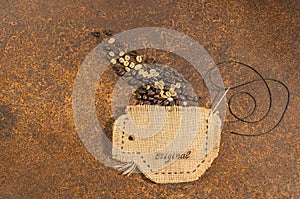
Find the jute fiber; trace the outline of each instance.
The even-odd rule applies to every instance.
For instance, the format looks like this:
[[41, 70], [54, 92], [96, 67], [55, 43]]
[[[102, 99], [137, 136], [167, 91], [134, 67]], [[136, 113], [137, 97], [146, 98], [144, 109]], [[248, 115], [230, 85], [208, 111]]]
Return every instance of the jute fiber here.
[[188, 182], [196, 180], [210, 167], [213, 161], [218, 156], [221, 134], [221, 122], [217, 113], [211, 115], [211, 110], [201, 107], [184, 107], [174, 106], [170, 107], [156, 106], [141, 105], [137, 106], [128, 106], [125, 115], [123, 115], [116, 120], [113, 131], [113, 158], [125, 163], [134, 163], [146, 177], [157, 183], [171, 183]]

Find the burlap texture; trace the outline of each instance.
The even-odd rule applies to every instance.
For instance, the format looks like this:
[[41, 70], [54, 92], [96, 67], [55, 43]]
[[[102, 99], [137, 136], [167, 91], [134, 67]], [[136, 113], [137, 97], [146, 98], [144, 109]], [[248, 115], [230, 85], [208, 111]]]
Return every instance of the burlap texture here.
[[176, 106], [172, 107], [152, 106], [142, 105], [144, 106], [131, 106], [127, 107], [127, 113], [116, 120], [113, 132], [113, 158], [123, 162], [134, 162], [147, 178], [157, 183], [172, 183], [187, 182], [197, 180], [206, 170], [217, 156], [219, 151], [221, 128], [221, 122], [217, 114], [210, 115], [211, 110], [200, 107], [180, 107]]

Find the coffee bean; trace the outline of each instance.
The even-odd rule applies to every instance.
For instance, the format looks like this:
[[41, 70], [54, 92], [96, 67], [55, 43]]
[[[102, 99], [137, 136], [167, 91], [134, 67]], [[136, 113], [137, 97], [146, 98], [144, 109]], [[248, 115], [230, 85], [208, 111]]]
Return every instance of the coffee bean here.
[[116, 64], [117, 62], [117, 60], [115, 59], [111, 59], [110, 62], [112, 64]]
[[91, 33], [94, 37], [99, 38], [101, 35], [101, 33], [97, 31]]
[[148, 97], [145, 93], [143, 96], [143, 100], [147, 100], [148, 98]]
[[142, 56], [138, 55], [137, 57], [136, 55], [136, 61], [139, 63], [143, 62], [142, 61]]
[[110, 30], [104, 30], [103, 33], [107, 36], [112, 36], [112, 31]]
[[132, 73], [128, 72], [125, 71], [124, 77], [130, 77], [132, 75], [130, 74]]
[[145, 84], [140, 87], [144, 90], [148, 89], [147, 88], [147, 84], [146, 86]]
[[137, 72], [136, 70], [131, 70], [131, 74], [132, 76], [136, 76]]
[[150, 96], [154, 96], [155, 94], [155, 92], [151, 90], [148, 90], [147, 95]]
[[136, 79], [130, 79], [128, 82], [129, 85], [136, 85], [138, 83]]
[[108, 46], [104, 46], [103, 50], [104, 49], [106, 51], [111, 51], [111, 48]]
[[195, 96], [193, 99], [193, 101], [197, 102], [201, 99], [197, 96]]
[[149, 80], [145, 78], [144, 77], [141, 81], [144, 83], [149, 83]]
[[135, 77], [136, 79], [141, 80], [143, 77], [137, 73]]
[[122, 71], [118, 72], [119, 77], [120, 76], [124, 76], [126, 73], [126, 71], [124, 70], [120, 70]]
[[178, 99], [182, 100], [186, 100], [185, 96], [184, 95], [180, 95], [179, 94]]
[[179, 77], [180, 77], [180, 74], [176, 71], [173, 72], [174, 76]]
[[160, 95], [156, 95], [158, 94], [154, 95], [155, 100], [156, 99], [160, 99]]
[[166, 71], [165, 71], [163, 75], [166, 77], [168, 77], [172, 74], [170, 72]]
[[168, 100], [164, 100], [162, 104], [164, 106], [168, 106], [169, 105], [169, 101]]
[[135, 51], [130, 51], [128, 54], [131, 56], [137, 56], [139, 54]]
[[138, 94], [136, 94], [136, 98], [137, 100], [141, 100], [142, 98], [142, 94], [141, 96], [138, 92]]
[[182, 94], [182, 90], [180, 89], [176, 89], [176, 91], [177, 95], [178, 95]]
[[123, 69], [125, 68], [117, 67], [113, 67], [113, 70], [120, 76], [122, 76], [127, 72]]
[[158, 94], [161, 92], [161, 89], [157, 88], [156, 87], [154, 91], [157, 95]]
[[151, 80], [155, 82], [160, 80], [159, 79], [159, 78], [154, 76], [154, 77], [151, 78]]
[[111, 51], [107, 54], [109, 54], [109, 56], [114, 57], [116, 56], [115, 52]]
[[194, 97], [190, 96], [186, 96], [186, 99], [190, 101], [193, 101]]
[[155, 99], [151, 102], [155, 105], [158, 104], [158, 100]]
[[169, 79], [168, 77], [166, 81], [171, 84], [174, 84], [176, 82], [174, 78], [175, 77], [169, 77]]
[[188, 80], [184, 79], [186, 78], [181, 78], [182, 82], [184, 83], [188, 83]]
[[154, 101], [154, 98], [152, 97], [148, 97], [149, 102], [150, 101]]
[[115, 42], [115, 38], [110, 38], [108, 41], [109, 44], [113, 44]]
[[173, 101], [169, 102], [170, 107], [171, 106], [174, 106], [175, 105], [175, 101]]
[[144, 101], [144, 105], [151, 105], [151, 102], [149, 101]]
[[156, 62], [155, 58], [151, 57], [147, 59], [146, 58], [145, 63], [151, 64]]
[[138, 92], [141, 94], [146, 94], [147, 92], [147, 91], [143, 89], [139, 89]]
[[164, 87], [164, 91], [169, 91], [170, 87], [167, 83]]

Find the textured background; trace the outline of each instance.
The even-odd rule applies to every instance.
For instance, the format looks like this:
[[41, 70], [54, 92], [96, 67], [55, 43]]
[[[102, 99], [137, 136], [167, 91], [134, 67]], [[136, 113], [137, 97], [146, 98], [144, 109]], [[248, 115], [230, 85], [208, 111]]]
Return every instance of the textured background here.
[[[299, 166], [300, 162], [299, 115], [298, 111], [300, 86], [299, 45], [299, 1], [290, 0], [242, 1], [141, 1], [135, 0], [113, 1], [94, 0], [58, 1], [2, 0], [0, 4], [0, 118], [0, 198], [137, 198], [141, 197], [156, 198], [299, 198]], [[116, 33], [133, 28], [147, 26], [155, 26], [173, 29], [187, 34], [203, 45], [216, 62], [227, 60], [232, 58], [254, 66], [263, 76], [275, 78], [286, 83], [291, 92], [291, 102], [284, 120], [271, 134], [253, 138], [231, 135], [226, 131], [231, 125], [225, 125], [219, 156], [208, 171], [197, 182], [171, 185], [159, 185], [151, 183], [140, 174], [124, 177], [115, 170], [105, 167], [88, 153], [77, 135], [72, 115], [72, 87], [80, 64], [91, 50], [106, 36], [102, 33], [99, 39], [92, 36], [90, 32], [109, 29]], [[101, 120], [110, 122], [108, 117]]]

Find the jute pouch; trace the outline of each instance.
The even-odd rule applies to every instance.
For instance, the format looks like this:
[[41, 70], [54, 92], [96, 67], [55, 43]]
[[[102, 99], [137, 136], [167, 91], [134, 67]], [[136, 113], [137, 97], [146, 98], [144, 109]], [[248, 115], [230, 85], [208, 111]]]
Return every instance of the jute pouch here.
[[171, 183], [188, 182], [196, 180], [210, 167], [213, 161], [217, 156], [219, 151], [221, 128], [221, 122], [218, 113], [212, 114], [210, 109], [199, 107], [185, 107], [173, 106], [169, 107], [157, 106], [140, 105], [138, 106], [128, 106], [125, 115], [120, 116], [115, 122], [113, 132], [113, 143], [112, 154], [114, 159], [125, 163], [118, 168], [125, 171], [124, 174], [128, 174], [137, 166], [144, 175], [151, 180], [157, 183]]

